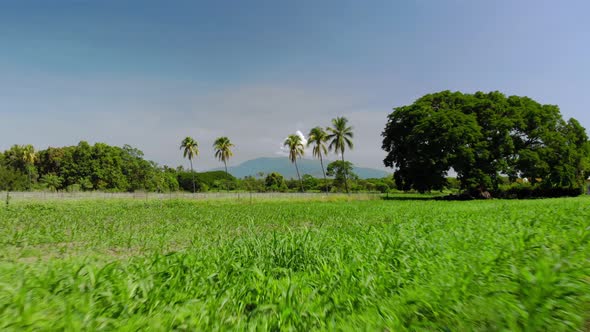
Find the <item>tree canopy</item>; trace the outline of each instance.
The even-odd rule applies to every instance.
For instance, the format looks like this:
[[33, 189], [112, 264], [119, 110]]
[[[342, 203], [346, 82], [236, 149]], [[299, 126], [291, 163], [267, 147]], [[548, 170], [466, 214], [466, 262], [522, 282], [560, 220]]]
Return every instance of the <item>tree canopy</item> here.
[[382, 148], [388, 153], [383, 164], [396, 169], [394, 176], [398, 188], [406, 190], [413, 189], [422, 192], [442, 189], [446, 184], [448, 172], [452, 169], [456, 172], [462, 188], [468, 190], [480, 190], [497, 189], [503, 174], [512, 180], [527, 178], [545, 187], [577, 188], [582, 186], [590, 171], [590, 145], [584, 128], [574, 119], [564, 120], [557, 106], [541, 104], [527, 97], [512, 96], [508, 97], [499, 92], [467, 94], [456, 92], [444, 91], [423, 96], [410, 105], [398, 107], [390, 114], [384, 131]]
[[283, 176], [280, 174], [276, 172], [272, 172], [267, 175], [264, 181], [265, 182], [265, 186], [268, 190], [273, 191], [286, 191], [287, 187]]
[[328, 164], [327, 169], [327, 175], [334, 178], [333, 185], [338, 188], [347, 188], [347, 184], [348, 180], [357, 180], [358, 176], [353, 172], [353, 164], [348, 161], [337, 160], [332, 162]]

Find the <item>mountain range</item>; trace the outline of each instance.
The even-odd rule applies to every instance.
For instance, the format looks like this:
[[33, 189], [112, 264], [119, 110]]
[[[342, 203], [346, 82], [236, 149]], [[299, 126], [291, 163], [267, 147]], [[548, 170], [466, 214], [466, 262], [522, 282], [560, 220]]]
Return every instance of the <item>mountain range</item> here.
[[[228, 167], [228, 172], [238, 178], [242, 178], [246, 176], [257, 176], [261, 171], [265, 174], [273, 172], [277, 172], [283, 175], [286, 179], [293, 178], [297, 178], [297, 174], [294, 166], [287, 157], [277, 158], [263, 157], [246, 161], [238, 165], [234, 166]], [[318, 178], [323, 177], [319, 160], [303, 159], [299, 159], [297, 163], [301, 175], [308, 174]], [[392, 174], [382, 170], [359, 167], [354, 167], [353, 172], [363, 179], [370, 178], [383, 178]], [[325, 168], [331, 161], [324, 160]], [[223, 170], [223, 168], [217, 168], [214, 170]]]

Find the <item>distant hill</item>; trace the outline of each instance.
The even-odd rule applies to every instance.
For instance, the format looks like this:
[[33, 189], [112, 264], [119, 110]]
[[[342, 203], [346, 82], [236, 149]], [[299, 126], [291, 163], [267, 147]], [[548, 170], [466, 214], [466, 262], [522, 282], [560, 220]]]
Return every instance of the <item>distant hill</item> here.
[[[264, 157], [246, 161], [236, 166], [228, 167], [228, 172], [239, 179], [249, 175], [256, 176], [258, 172], [262, 172], [266, 174], [272, 172], [277, 172], [281, 174], [286, 178], [297, 178], [296, 171], [292, 163], [285, 157], [272, 158]], [[322, 178], [322, 173], [319, 160], [303, 159], [299, 159], [297, 163], [301, 174], [309, 174], [315, 177]], [[390, 173], [381, 170], [369, 168], [354, 167], [354, 173], [363, 179], [370, 178], [380, 178], [390, 176]], [[326, 167], [330, 161], [323, 161]], [[216, 170], [223, 169], [218, 167]]]

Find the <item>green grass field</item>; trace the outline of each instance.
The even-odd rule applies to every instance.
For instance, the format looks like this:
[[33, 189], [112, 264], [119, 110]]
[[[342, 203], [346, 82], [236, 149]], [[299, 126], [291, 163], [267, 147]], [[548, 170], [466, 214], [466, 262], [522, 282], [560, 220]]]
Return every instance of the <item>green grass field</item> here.
[[0, 209], [0, 330], [239, 330], [502, 331], [583, 331], [590, 316], [590, 201], [589, 197], [550, 200], [445, 202], [439, 201], [354, 201], [318, 202], [310, 201], [237, 203], [226, 201], [194, 202], [183, 200], [151, 201], [115, 200], [59, 202], [16, 202]]

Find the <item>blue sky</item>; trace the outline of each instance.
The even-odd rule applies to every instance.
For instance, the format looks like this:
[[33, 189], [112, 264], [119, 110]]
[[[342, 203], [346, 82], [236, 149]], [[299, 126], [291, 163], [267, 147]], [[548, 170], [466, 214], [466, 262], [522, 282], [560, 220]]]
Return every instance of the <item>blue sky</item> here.
[[237, 143], [232, 165], [255, 157], [278, 155], [283, 138], [297, 130], [306, 132], [315, 125], [328, 125], [331, 117], [347, 115], [356, 131], [356, 148], [347, 155], [360, 166], [381, 167], [384, 154], [380, 149], [380, 134], [392, 107], [408, 104], [424, 94], [447, 89], [468, 92], [498, 90], [510, 95], [526, 95], [543, 103], [559, 105], [565, 118], [575, 117], [590, 129], [590, 21], [586, 17], [590, 3], [581, 0], [563, 1], [534, 0], [506, 1], [461, 0], [355, 1], [239, 1], [7, 0], [0, 2], [0, 150], [15, 144], [33, 143], [38, 148], [76, 144], [80, 140], [120, 145], [128, 143], [144, 151], [147, 158], [168, 165], [184, 164], [177, 147], [181, 139], [189, 134], [200, 142], [201, 154], [196, 164], [199, 170], [218, 166], [210, 147], [216, 136], [227, 135]]

